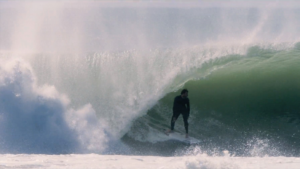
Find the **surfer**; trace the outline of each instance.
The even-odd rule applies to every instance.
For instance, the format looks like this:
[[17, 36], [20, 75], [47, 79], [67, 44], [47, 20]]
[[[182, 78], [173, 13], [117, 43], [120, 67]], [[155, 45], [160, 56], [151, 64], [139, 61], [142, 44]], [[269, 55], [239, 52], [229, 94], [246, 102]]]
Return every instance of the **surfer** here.
[[174, 129], [175, 123], [180, 114], [182, 114], [184, 123], [184, 125], [186, 133], [186, 138], [188, 138], [188, 119], [190, 110], [190, 106], [188, 96], [188, 91], [187, 89], [183, 89], [181, 92], [181, 95], [175, 97], [173, 107], [173, 113], [171, 121], [171, 129], [167, 130], [166, 133], [168, 136], [169, 134], [170, 133], [174, 131]]

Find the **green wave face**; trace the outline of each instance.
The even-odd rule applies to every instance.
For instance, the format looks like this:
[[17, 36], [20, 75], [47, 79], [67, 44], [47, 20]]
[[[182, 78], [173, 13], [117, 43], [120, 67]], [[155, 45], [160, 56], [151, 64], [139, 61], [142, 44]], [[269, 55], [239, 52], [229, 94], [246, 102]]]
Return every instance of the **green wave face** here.
[[[249, 48], [247, 54], [243, 55], [231, 55], [207, 62], [193, 74], [195, 78], [185, 83], [183, 87], [189, 89], [189, 96], [191, 104], [190, 127], [190, 135], [195, 137], [204, 141], [201, 145], [202, 149], [218, 148], [222, 150], [226, 149], [238, 154], [251, 155], [255, 146], [262, 146], [262, 154], [277, 155], [282, 154], [299, 155], [300, 132], [299, 118], [300, 104], [300, 50], [298, 43], [295, 47], [287, 50], [281, 50], [267, 49], [256, 46]], [[172, 114], [172, 106], [174, 97], [179, 95], [180, 91], [167, 94], [152, 109], [148, 111], [147, 116], [141, 118], [136, 121], [128, 135], [134, 137], [133, 133], [143, 130], [149, 131], [151, 128], [158, 129], [163, 129], [168, 128]], [[180, 116], [175, 126], [175, 130], [184, 133], [183, 123]], [[203, 78], [198, 79], [208, 72], [208, 70], [215, 70]], [[268, 142], [267, 146], [260, 144], [258, 140]]]

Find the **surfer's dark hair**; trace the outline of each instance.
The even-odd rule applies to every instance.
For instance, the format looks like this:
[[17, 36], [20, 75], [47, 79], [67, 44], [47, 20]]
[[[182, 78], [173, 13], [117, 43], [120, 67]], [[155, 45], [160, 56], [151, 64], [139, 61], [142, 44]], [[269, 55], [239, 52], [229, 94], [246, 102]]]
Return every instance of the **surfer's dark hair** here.
[[181, 92], [181, 94], [187, 93], [189, 91], [187, 89], [183, 89]]

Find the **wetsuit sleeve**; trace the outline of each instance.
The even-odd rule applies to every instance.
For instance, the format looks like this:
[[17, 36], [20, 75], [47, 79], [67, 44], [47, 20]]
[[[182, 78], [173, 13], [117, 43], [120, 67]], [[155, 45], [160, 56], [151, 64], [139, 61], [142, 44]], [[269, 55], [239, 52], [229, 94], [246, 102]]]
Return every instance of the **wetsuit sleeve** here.
[[176, 101], [177, 97], [174, 98], [173, 108], [173, 112], [174, 112], [176, 108], [175, 109], [176, 103]]
[[190, 103], [188, 98], [187, 101], [187, 112], [190, 113]]

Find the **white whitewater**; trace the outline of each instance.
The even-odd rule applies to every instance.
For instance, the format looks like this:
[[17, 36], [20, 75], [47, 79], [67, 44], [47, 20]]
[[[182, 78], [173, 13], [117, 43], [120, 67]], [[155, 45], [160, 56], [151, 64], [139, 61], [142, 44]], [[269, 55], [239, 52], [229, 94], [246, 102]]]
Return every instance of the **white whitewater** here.
[[220, 156], [212, 157], [204, 154], [195, 156], [173, 157], [143, 156], [132, 156], [110, 155], [105, 156], [96, 154], [80, 155], [76, 155], [72, 154], [68, 155], [28, 155], [24, 154], [18, 155], [13, 155], [10, 154], [6, 155], [0, 155], [0, 168], [3, 169], [17, 168], [44, 169], [52, 168], [61, 169], [80, 169], [84, 168], [99, 169], [172, 169], [299, 169], [300, 158], [290, 157], [242, 157]]

